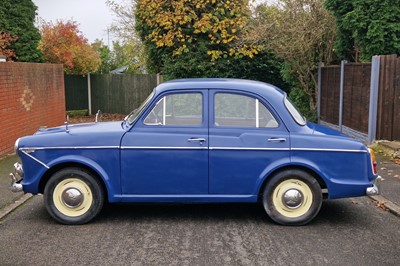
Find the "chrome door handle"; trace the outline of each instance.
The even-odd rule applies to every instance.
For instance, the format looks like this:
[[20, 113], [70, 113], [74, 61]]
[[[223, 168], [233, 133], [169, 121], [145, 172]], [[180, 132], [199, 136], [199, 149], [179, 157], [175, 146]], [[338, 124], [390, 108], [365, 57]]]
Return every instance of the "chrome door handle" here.
[[189, 137], [188, 142], [200, 142], [201, 143], [206, 141], [206, 139], [204, 138], [190, 138]]
[[284, 138], [277, 138], [271, 137], [273, 138], [269, 138], [268, 141], [269, 142], [284, 142], [288, 139]]

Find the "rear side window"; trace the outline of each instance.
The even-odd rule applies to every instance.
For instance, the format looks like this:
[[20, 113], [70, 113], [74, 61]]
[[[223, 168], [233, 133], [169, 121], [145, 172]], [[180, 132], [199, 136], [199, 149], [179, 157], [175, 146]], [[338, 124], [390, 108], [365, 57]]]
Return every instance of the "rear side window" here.
[[274, 128], [278, 127], [278, 123], [266, 106], [257, 99], [249, 96], [230, 93], [216, 93], [214, 100], [214, 120], [215, 126], [226, 126], [264, 128]]
[[300, 125], [302, 125], [302, 126], [306, 124], [306, 121], [304, 117], [297, 109], [291, 101], [286, 97], [285, 98], [284, 103], [286, 107], [296, 122]]

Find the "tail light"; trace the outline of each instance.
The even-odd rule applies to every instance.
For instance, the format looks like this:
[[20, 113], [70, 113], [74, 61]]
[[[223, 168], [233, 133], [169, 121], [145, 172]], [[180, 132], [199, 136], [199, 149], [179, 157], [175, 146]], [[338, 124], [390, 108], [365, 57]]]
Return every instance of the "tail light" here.
[[377, 164], [375, 154], [373, 150], [374, 149], [370, 149], [369, 147], [369, 150], [371, 161], [372, 170], [374, 174], [377, 174]]

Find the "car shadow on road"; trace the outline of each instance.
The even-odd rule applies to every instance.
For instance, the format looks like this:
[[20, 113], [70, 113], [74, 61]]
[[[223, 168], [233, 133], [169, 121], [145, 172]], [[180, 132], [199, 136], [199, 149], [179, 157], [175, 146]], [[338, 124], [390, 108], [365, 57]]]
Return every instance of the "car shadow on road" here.
[[[267, 223], [272, 225], [276, 225], [267, 215], [264, 210], [262, 204], [244, 203], [231, 203], [227, 204], [112, 204], [106, 205], [101, 213], [94, 222], [99, 223], [131, 221], [142, 222], [151, 220], [180, 221], [185, 221], [189, 222], [194, 221], [202, 222], [207, 221], [217, 222], [228, 221], [247, 221], [257, 223]], [[324, 201], [322, 205], [321, 210], [314, 220], [309, 224], [345, 224], [364, 223], [368, 215], [359, 210], [359, 205], [354, 203], [354, 200], [342, 199], [344, 200], [332, 200]]]
[[[259, 224], [276, 225], [267, 215], [264, 210], [262, 204], [247, 203], [209, 204], [122, 204], [109, 204], [105, 205], [99, 216], [89, 223], [105, 224], [145, 223], [150, 221], [169, 222], [175, 221], [182, 222], [214, 223], [214, 224], [230, 222], [235, 223], [240, 223], [245, 222]], [[353, 199], [325, 200], [322, 205], [320, 212], [309, 225], [314, 226], [326, 225], [327, 226], [334, 226], [338, 225], [342, 226], [355, 225], [361, 226], [366, 225], [370, 222], [370, 216], [373, 208], [377, 209], [379, 213], [385, 211], [375, 206], [371, 200], [361, 198], [357, 199]], [[39, 208], [32, 209], [30, 214], [32, 220], [42, 220], [37, 222], [58, 224], [47, 213], [47, 212], [42, 202]], [[37, 195], [35, 198], [40, 201]], [[375, 212], [378, 215], [382, 215]]]

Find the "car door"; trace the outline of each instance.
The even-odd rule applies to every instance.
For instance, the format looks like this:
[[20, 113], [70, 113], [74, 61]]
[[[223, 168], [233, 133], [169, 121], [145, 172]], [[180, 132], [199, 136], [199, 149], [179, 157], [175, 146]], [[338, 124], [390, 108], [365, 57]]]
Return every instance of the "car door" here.
[[208, 90], [184, 91], [180, 90], [164, 94], [157, 97], [130, 131], [126, 133], [122, 140], [121, 147], [121, 170], [122, 194], [127, 195], [196, 195], [208, 193], [208, 96]]
[[290, 140], [288, 131], [275, 112], [265, 99], [247, 92], [211, 90], [209, 96], [210, 107], [209, 144], [209, 171], [209, 194], [239, 195], [254, 195], [266, 175], [267, 171], [290, 160], [289, 154]]

